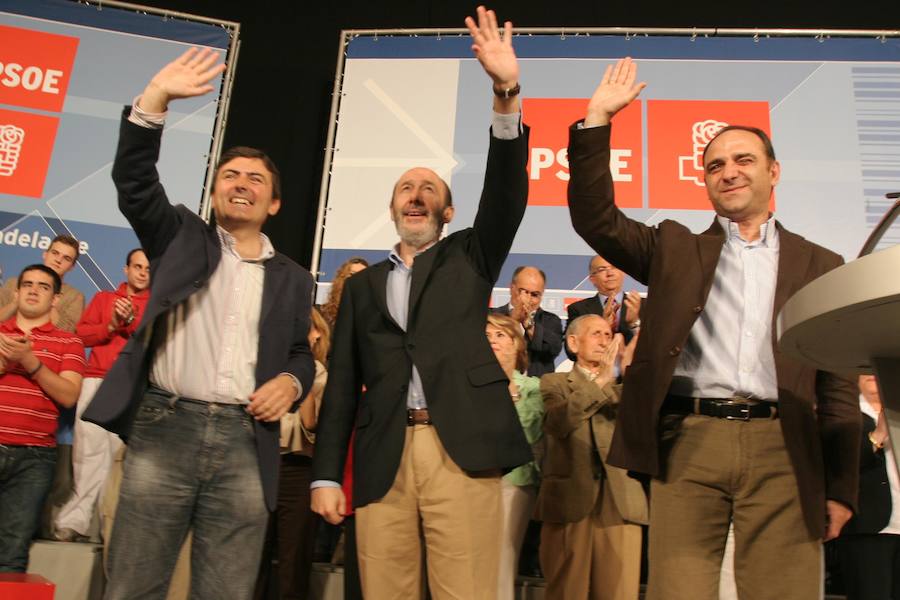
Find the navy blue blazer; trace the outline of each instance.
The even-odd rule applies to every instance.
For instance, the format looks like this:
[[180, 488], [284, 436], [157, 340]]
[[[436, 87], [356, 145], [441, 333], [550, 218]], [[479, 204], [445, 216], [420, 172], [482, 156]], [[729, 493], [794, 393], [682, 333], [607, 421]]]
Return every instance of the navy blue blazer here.
[[[119, 207], [134, 229], [151, 264], [152, 280], [151, 294], [140, 325], [111, 368], [82, 418], [99, 425], [127, 439], [132, 422], [147, 387], [152, 355], [148, 350], [151, 329], [164, 327], [169, 311], [206, 285], [221, 259], [221, 247], [215, 228], [182, 205], [172, 206], [162, 186], [155, 166], [158, 159], [162, 130], [145, 128], [129, 122], [130, 107], [126, 107], [121, 124], [119, 143], [112, 173], [118, 194]], [[313, 283], [310, 273], [285, 256], [278, 253], [265, 264], [256, 371], [257, 387], [282, 372], [292, 373], [301, 383], [304, 395], [311, 389], [315, 368], [308, 342], [308, 335]], [[274, 510], [277, 498], [280, 424], [255, 421], [256, 444], [262, 483], [268, 509]]]

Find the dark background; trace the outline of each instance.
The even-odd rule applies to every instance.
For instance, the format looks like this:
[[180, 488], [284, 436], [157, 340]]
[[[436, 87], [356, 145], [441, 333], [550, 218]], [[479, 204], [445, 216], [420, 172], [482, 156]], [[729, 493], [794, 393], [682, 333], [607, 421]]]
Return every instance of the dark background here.
[[[281, 212], [267, 224], [266, 230], [277, 249], [309, 268], [314, 238], [318, 198], [341, 29], [463, 27], [465, 15], [474, 15], [476, 3], [451, 0], [362, 2], [358, 0], [314, 2], [255, 0], [131, 0], [145, 5], [240, 23], [241, 46], [223, 146], [248, 145], [265, 149], [282, 171], [283, 200]], [[497, 2], [488, 6], [495, 9], [500, 20], [510, 20], [518, 27], [748, 27], [771, 28], [896, 29], [900, 26], [900, 2], [845, 2], [829, 4], [804, 2], [700, 1], [657, 3], [628, 1], [538, 2], [521, 0]]]

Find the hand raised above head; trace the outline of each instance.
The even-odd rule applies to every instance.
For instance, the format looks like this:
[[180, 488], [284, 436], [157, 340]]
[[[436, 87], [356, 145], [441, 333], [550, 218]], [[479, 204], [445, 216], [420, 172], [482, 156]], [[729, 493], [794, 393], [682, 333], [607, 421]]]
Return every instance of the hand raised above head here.
[[614, 65], [607, 66], [600, 83], [590, 99], [584, 124], [589, 127], [608, 124], [614, 115], [633, 101], [647, 85], [643, 82], [636, 83], [637, 66], [629, 56], [620, 60]]
[[496, 87], [505, 89], [514, 87], [519, 82], [519, 66], [512, 44], [512, 22], [505, 21], [502, 35], [498, 25], [496, 15], [493, 10], [487, 10], [484, 6], [479, 6], [476, 11], [478, 20], [477, 25], [473, 17], [466, 17], [465, 23], [469, 30], [472, 37], [473, 43], [471, 48], [487, 74], [491, 77]]
[[214, 87], [208, 83], [225, 70], [225, 63], [218, 63], [219, 54], [208, 48], [198, 49], [193, 46], [176, 59], [163, 67], [151, 80], [145, 89], [140, 99], [140, 107], [147, 112], [156, 113], [165, 112], [169, 103], [172, 99], [195, 97], [211, 92]]

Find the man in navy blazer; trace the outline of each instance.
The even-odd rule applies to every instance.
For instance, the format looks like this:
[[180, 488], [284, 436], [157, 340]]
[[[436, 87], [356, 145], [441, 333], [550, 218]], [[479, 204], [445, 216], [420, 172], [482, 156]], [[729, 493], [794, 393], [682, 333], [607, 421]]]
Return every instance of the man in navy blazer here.
[[494, 117], [483, 190], [473, 225], [439, 239], [444, 224], [452, 220], [454, 208], [448, 185], [435, 171], [420, 167], [403, 173], [392, 191], [391, 212], [400, 240], [388, 258], [347, 279], [336, 324], [330, 372], [341, 374], [330, 378], [324, 396], [313, 465], [312, 508], [334, 524], [347, 513], [346, 500], [340, 488], [351, 432], [353, 437], [353, 498], [362, 589], [366, 600], [418, 598], [421, 592], [422, 537], [432, 598], [484, 600], [496, 597], [501, 515], [501, 473], [534, 459], [516, 414], [507, 379], [485, 337], [488, 299], [527, 207], [527, 130], [520, 130], [518, 68], [508, 21], [501, 37], [494, 12], [478, 7], [478, 27], [468, 18], [475, 54], [494, 84]]
[[[623, 292], [624, 273], [601, 256], [595, 255], [589, 263], [589, 279], [598, 292], [595, 296], [580, 300], [569, 305], [567, 309], [567, 325], [580, 316], [587, 314], [597, 314], [607, 319], [613, 329], [613, 333], [621, 333], [627, 345], [640, 327], [640, 318], [641, 296], [635, 291]], [[570, 360], [575, 360], [575, 356], [566, 344], [565, 351]]]
[[193, 530], [191, 598], [247, 598], [252, 594], [269, 511], [274, 508], [277, 488], [279, 419], [308, 392], [315, 372], [307, 339], [313, 280], [307, 271], [275, 251], [260, 228], [280, 207], [279, 172], [270, 159], [259, 150], [240, 147], [225, 152], [216, 170], [212, 199], [216, 224], [208, 224], [183, 206], [171, 206], [155, 169], [167, 107], [171, 99], [203, 95], [213, 89], [209, 83], [225, 68], [211, 51], [191, 49], [157, 73], [133, 106], [125, 109], [113, 172], [120, 208], [134, 229], [152, 266], [153, 286], [142, 323], [120, 355], [83, 417], [124, 437], [128, 446], [120, 497], [110, 545], [107, 599], [164, 598], [178, 552], [189, 529]]

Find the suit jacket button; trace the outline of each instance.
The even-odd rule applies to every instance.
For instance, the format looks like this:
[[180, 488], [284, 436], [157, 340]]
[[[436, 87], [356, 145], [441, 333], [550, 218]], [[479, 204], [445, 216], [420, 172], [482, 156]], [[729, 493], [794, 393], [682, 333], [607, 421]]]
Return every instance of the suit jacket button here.
[[193, 282], [193, 286], [198, 289], [202, 287], [203, 285], [203, 281], [201, 280], [197, 280]]
[[693, 308], [693, 312], [698, 313], [702, 312], [703, 308], [702, 306], [698, 305]]
[[413, 351], [415, 347], [415, 344], [411, 343], [407, 343], [407, 348], [409, 351]]
[[681, 348], [677, 346], [675, 346], [670, 349], [669, 354], [672, 356], [676, 356], [681, 353]]

